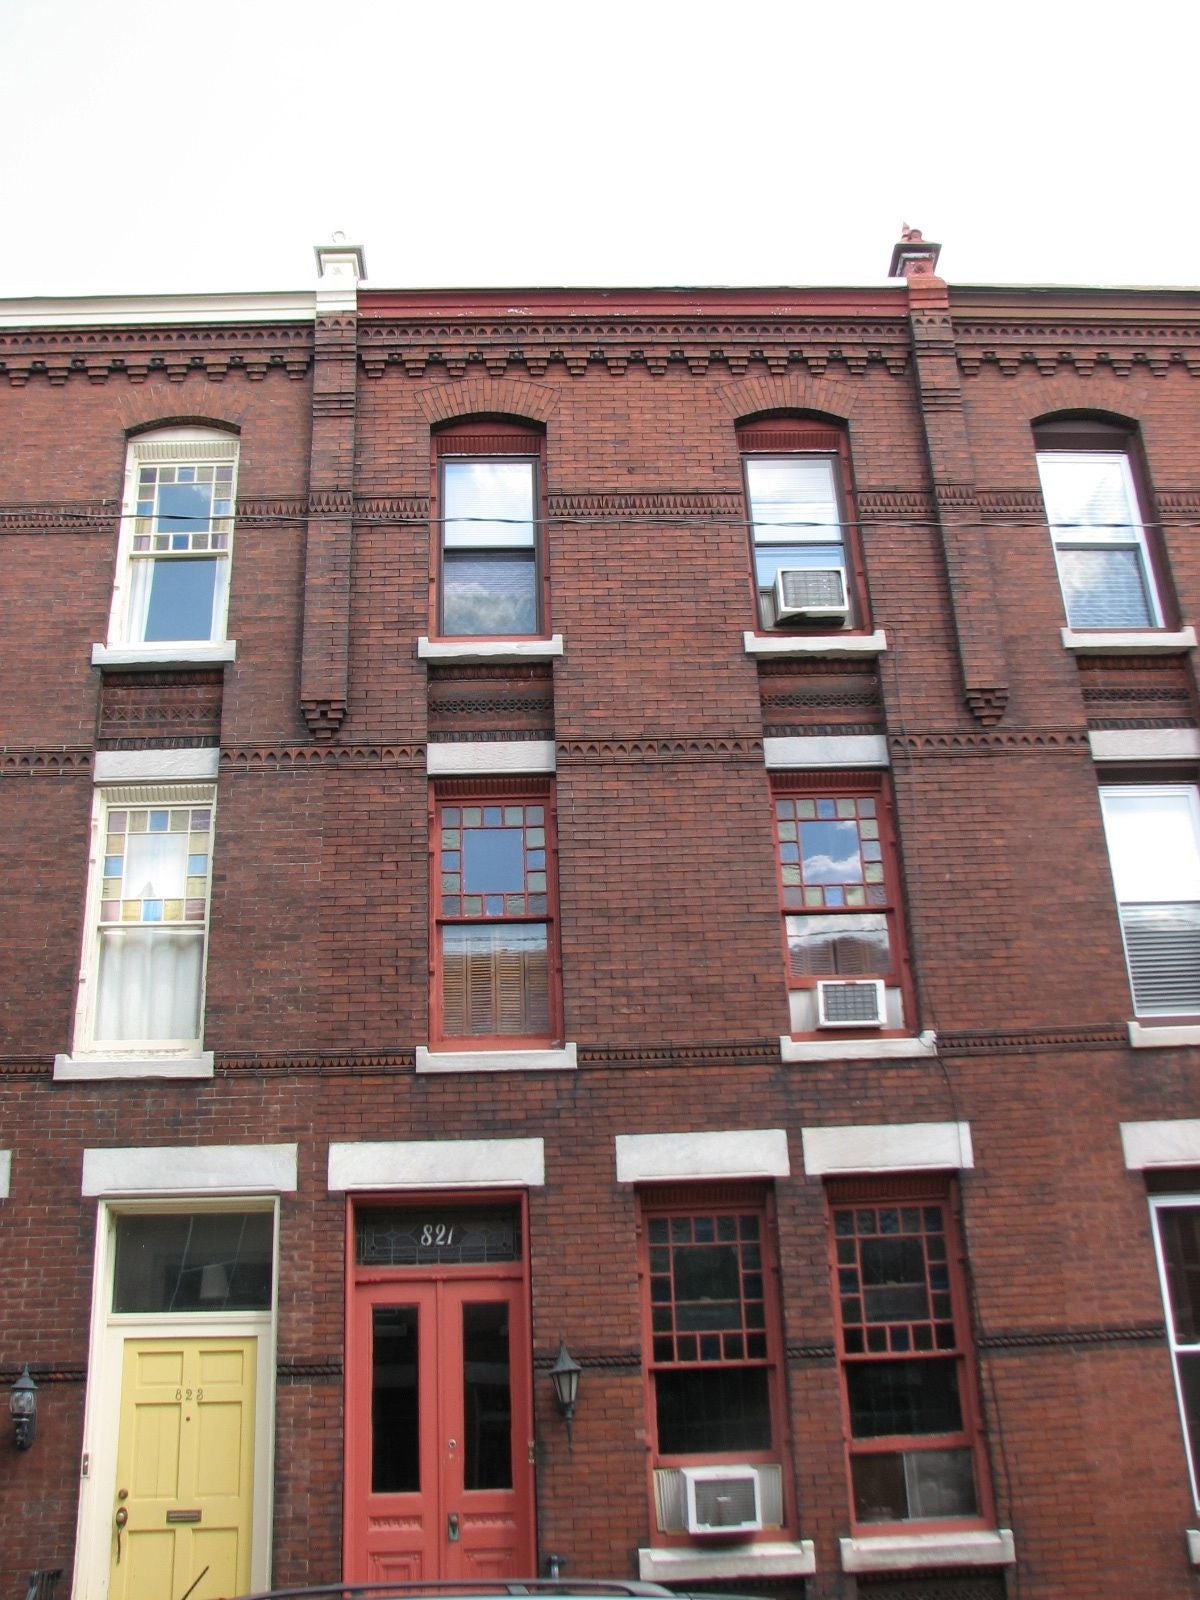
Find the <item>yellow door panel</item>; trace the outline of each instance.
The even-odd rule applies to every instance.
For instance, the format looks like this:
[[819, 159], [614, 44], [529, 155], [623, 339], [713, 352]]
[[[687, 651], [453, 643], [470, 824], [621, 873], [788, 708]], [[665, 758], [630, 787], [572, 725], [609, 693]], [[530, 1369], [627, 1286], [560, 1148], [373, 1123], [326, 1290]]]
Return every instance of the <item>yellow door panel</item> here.
[[117, 1465], [117, 1494], [114, 1510], [110, 1600], [209, 1600], [249, 1588], [254, 1440], [256, 1339], [129, 1340], [125, 1345]]

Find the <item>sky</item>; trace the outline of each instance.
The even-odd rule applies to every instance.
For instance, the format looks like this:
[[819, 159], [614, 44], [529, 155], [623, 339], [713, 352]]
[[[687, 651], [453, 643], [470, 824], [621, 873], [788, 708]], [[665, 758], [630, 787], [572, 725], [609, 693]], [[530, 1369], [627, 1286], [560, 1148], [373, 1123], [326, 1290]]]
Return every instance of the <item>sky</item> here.
[[1164, 0], [1010, 0], [1002, 7], [938, 0], [743, 0], [520, 1], [278, 0], [0, 0], [0, 297], [309, 289], [315, 280], [313, 246], [339, 233], [364, 247], [369, 287], [756, 285], [870, 285], [883, 281], [902, 222], [944, 245], [939, 272], [953, 283], [1200, 284], [1200, 201], [1197, 197], [1196, 63], [1200, 56], [1200, 5]]

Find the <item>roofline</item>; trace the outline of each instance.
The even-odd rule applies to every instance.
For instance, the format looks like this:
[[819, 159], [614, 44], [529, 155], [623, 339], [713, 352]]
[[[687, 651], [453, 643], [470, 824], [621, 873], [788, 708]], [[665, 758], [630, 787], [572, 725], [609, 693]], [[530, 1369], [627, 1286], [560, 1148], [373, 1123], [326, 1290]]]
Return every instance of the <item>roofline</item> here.
[[0, 329], [65, 328], [231, 323], [245, 324], [314, 322], [318, 297], [315, 291], [296, 291], [140, 296], [78, 296], [23, 298], [0, 300]]

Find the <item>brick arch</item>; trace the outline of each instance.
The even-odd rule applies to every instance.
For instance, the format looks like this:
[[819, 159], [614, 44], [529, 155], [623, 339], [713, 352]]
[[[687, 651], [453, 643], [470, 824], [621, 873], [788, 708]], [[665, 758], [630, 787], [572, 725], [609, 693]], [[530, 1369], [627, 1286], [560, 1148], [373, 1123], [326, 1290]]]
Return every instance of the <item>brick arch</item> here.
[[149, 420], [127, 424], [125, 431], [128, 439], [133, 440], [157, 431], [176, 428], [185, 428], [213, 431], [239, 437], [242, 431], [242, 422], [189, 411], [185, 413], [160, 414]]
[[[123, 397], [120, 409], [122, 430], [128, 440], [155, 429], [186, 426], [208, 428], [240, 436], [246, 425], [248, 407], [244, 404], [229, 404], [218, 414], [197, 408], [180, 406], [177, 395], [167, 396], [139, 390]], [[227, 390], [221, 399], [234, 398]]]
[[431, 426], [458, 418], [490, 413], [547, 423], [557, 408], [558, 396], [554, 390], [523, 380], [483, 377], [469, 377], [458, 382], [446, 383], [419, 390], [415, 394], [416, 403]]
[[747, 378], [722, 388], [719, 392], [722, 404], [735, 421], [769, 411], [805, 411], [822, 413], [830, 422], [848, 422], [853, 419], [861, 386], [835, 379], [813, 377], [807, 374], [788, 374], [784, 376]]
[[1075, 372], [1061, 372], [1040, 385], [1027, 414], [1027, 421], [1031, 427], [1037, 422], [1053, 420], [1060, 413], [1092, 413], [1098, 417], [1132, 427], [1138, 426], [1136, 413], [1129, 410], [1130, 402], [1136, 397], [1130, 390], [1129, 379], [1098, 368], [1091, 375], [1085, 376]]

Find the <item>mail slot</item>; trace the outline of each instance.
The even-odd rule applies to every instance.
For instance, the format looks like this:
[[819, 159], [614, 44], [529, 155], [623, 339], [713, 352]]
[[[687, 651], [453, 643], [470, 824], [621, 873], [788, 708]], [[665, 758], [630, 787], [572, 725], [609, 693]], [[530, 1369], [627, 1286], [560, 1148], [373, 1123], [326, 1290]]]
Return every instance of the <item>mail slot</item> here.
[[166, 1513], [166, 1524], [199, 1524], [202, 1520], [202, 1509], [173, 1509]]

